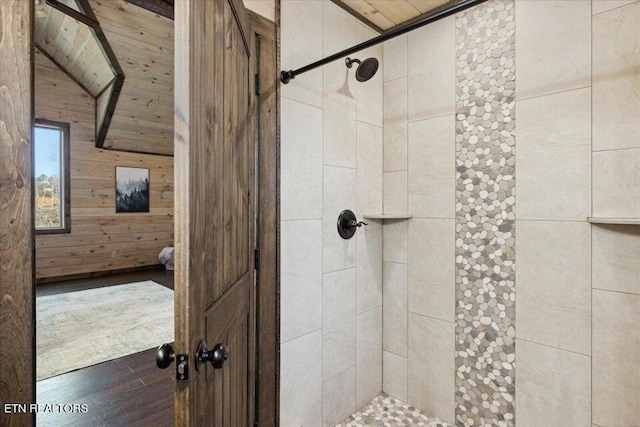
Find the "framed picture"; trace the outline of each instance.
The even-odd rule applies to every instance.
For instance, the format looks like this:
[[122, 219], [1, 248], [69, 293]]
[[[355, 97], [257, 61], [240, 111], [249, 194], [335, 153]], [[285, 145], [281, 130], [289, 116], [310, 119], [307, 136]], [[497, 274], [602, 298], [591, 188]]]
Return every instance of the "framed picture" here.
[[121, 167], [116, 167], [116, 213], [149, 212], [149, 169], [145, 168]]

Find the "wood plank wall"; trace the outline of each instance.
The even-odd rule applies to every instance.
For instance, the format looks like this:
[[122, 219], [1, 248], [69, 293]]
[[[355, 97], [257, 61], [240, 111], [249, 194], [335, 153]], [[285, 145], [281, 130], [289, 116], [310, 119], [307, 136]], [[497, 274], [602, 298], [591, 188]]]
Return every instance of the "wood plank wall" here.
[[[42, 279], [69, 275], [84, 274], [158, 264], [157, 255], [163, 247], [173, 243], [173, 157], [112, 151], [95, 148], [94, 102], [82, 89], [43, 55], [36, 51], [35, 86], [35, 117], [70, 123], [71, 153], [71, 234], [38, 235], [36, 239], [36, 278]], [[150, 213], [115, 214], [115, 166], [141, 167], [150, 169]], [[111, 258], [114, 250], [117, 257]]]

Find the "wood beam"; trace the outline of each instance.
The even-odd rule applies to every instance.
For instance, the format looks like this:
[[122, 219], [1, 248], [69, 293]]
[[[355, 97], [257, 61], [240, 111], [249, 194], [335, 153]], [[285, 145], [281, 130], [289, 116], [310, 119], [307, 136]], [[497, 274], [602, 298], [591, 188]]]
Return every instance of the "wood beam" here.
[[174, 0], [124, 0], [129, 3], [137, 6], [164, 17], [174, 20]]
[[57, 0], [45, 0], [46, 4], [59, 11], [83, 23], [91, 28], [95, 28], [99, 26], [99, 24], [96, 20], [89, 17], [62, 3]]

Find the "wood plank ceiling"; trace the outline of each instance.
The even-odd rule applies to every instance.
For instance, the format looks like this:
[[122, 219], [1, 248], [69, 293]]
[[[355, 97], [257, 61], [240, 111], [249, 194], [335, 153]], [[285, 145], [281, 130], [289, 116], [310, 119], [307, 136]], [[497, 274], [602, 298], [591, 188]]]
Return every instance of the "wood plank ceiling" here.
[[[126, 77], [114, 111], [107, 114], [112, 118], [102, 148], [124, 151], [168, 155], [173, 155], [173, 20], [133, 5], [124, 0], [88, 0], [89, 5], [116, 58]], [[91, 96], [97, 98], [98, 127], [101, 126], [102, 116], [108, 107], [109, 91], [114, 88], [108, 84], [114, 79], [113, 71], [89, 27], [40, 0], [36, 7], [35, 42], [39, 49], [51, 59]], [[59, 1], [77, 11], [75, 0]], [[157, 0], [157, 4], [165, 4], [172, 9], [173, 5], [167, 0]], [[103, 96], [98, 96], [105, 90]]]
[[445, 4], [453, 0], [331, 0], [350, 12], [381, 33], [431, 11], [436, 8]]
[[35, 42], [37, 48], [52, 59], [86, 91], [94, 98], [114, 79], [115, 75], [106, 56], [102, 54], [101, 48], [89, 27], [79, 22], [75, 19], [53, 8], [42, 1], [36, 7]]
[[89, 2], [123, 70], [126, 77], [104, 146], [106, 148], [135, 152], [173, 155], [173, 99], [174, 34], [173, 21], [169, 19], [122, 0], [90, 0]]

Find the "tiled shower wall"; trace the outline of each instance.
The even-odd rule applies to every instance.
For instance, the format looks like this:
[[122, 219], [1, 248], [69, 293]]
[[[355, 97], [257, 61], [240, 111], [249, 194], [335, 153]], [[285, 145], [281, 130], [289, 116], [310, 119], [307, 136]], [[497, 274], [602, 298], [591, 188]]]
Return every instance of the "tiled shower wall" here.
[[[342, 240], [335, 229], [338, 216], [343, 209], [351, 209], [360, 217], [365, 213], [379, 213], [382, 209], [382, 70], [368, 83], [358, 83], [354, 77], [355, 68], [347, 69], [343, 61], [337, 61], [322, 68], [311, 71], [282, 86], [281, 113], [281, 376], [280, 426], [315, 426], [336, 424], [375, 396], [382, 390], [382, 224], [374, 222], [360, 229], [351, 240]], [[284, 69], [295, 69], [377, 35], [329, 0], [281, 0], [281, 62]], [[358, 59], [374, 56], [382, 60], [382, 45], [356, 55]]]
[[389, 41], [384, 46], [384, 210], [389, 213], [409, 210], [414, 219], [384, 224], [384, 391], [452, 424], [538, 426], [543, 425], [591, 426], [640, 425], [640, 234], [639, 225], [590, 225], [587, 216], [640, 218], [640, 1], [508, 1], [492, 2]]

